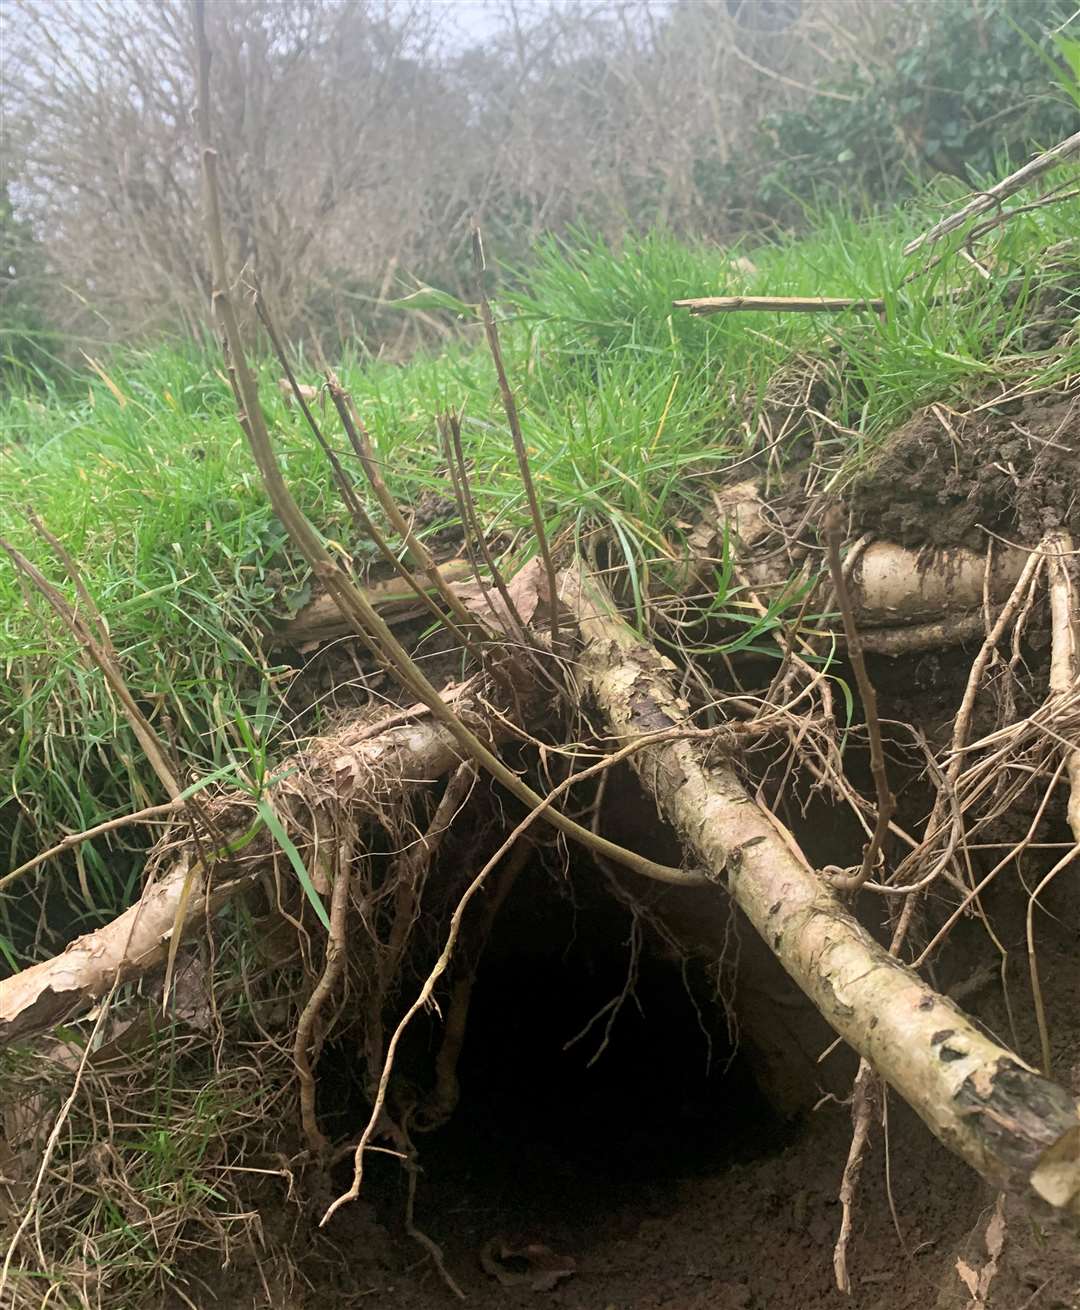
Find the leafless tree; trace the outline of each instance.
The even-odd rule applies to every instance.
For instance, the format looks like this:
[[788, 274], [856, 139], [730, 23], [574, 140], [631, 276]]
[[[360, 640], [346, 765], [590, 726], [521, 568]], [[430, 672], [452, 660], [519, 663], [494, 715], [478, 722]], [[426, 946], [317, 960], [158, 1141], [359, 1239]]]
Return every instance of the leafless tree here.
[[[498, 20], [491, 40], [469, 49], [447, 31], [452, 8], [374, 0], [232, 0], [208, 10], [216, 66], [215, 128], [231, 265], [257, 276], [283, 327], [295, 337], [309, 326], [339, 337], [379, 325], [378, 306], [407, 274], [461, 290], [469, 276], [464, 237], [472, 217], [479, 216], [504, 254], [522, 255], [539, 233], [581, 221], [611, 236], [636, 223], [723, 237], [732, 220], [710, 177], [744, 146], [765, 113], [803, 98], [836, 61], [875, 58], [900, 0], [724, 0], [659, 6], [649, 0], [573, 0], [542, 7], [508, 0], [492, 9]], [[50, 264], [53, 318], [69, 330], [124, 339], [162, 332], [196, 333], [205, 322], [207, 275], [198, 234], [198, 159], [191, 119], [194, 89], [189, 13], [185, 0], [145, 0], [121, 7], [109, 0], [13, 0], [4, 78], [17, 204], [44, 243]]]

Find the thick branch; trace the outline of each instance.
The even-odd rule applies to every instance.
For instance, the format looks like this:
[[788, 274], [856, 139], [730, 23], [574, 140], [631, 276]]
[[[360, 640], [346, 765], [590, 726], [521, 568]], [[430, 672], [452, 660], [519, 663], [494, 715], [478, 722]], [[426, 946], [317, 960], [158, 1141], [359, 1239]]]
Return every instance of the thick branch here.
[[[890, 956], [840, 904], [768, 813], [753, 803], [728, 760], [691, 739], [654, 745], [633, 756], [634, 768], [688, 848], [738, 904], [781, 963], [832, 1026], [911, 1105], [944, 1144], [995, 1185], [1034, 1191], [1045, 1200], [1080, 1217], [1080, 1110], [1070, 1093], [1031, 1070], [1020, 1058], [988, 1037], [955, 1005]], [[577, 616], [584, 645], [579, 667], [615, 738], [624, 743], [686, 716], [686, 708], [673, 689], [674, 666], [628, 628], [601, 587], [582, 571], [564, 575], [561, 595]]]

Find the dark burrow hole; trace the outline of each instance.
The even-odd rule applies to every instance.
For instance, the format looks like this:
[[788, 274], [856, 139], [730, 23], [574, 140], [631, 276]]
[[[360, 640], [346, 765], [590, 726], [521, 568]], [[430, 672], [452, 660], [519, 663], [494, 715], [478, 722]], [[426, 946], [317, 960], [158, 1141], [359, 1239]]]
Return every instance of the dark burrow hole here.
[[[462, 1091], [457, 1111], [446, 1127], [416, 1137], [422, 1171], [416, 1206], [453, 1246], [474, 1226], [477, 1233], [570, 1224], [577, 1233], [621, 1196], [663, 1206], [683, 1178], [718, 1174], [734, 1164], [780, 1151], [792, 1139], [793, 1127], [774, 1113], [741, 1051], [732, 1043], [714, 977], [670, 952], [647, 929], [642, 935], [633, 988], [613, 1018], [611, 1007], [626, 986], [631, 963], [631, 915], [607, 891], [600, 870], [579, 866], [571, 884], [554, 882], [552, 873], [535, 865], [518, 878], [479, 965], [458, 1072]], [[368, 1112], [338, 1054], [327, 1052], [319, 1071], [324, 1126], [338, 1136], [355, 1136]], [[369, 1167], [368, 1195], [382, 1221], [396, 1227], [404, 1192], [404, 1174], [390, 1158], [374, 1156]], [[418, 1029], [409, 1055], [410, 1077], [431, 1073], [443, 1028], [435, 1023]]]

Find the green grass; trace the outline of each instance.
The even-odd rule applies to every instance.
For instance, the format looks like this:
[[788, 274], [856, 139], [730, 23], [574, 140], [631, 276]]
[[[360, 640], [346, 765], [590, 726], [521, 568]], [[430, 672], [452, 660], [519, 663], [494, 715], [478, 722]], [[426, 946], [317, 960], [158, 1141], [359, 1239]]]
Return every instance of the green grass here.
[[[865, 224], [838, 213], [821, 215], [813, 238], [746, 252], [757, 271], [742, 272], [723, 249], [679, 243], [662, 234], [628, 241], [617, 251], [586, 235], [540, 246], [530, 267], [512, 271], [499, 303], [504, 347], [549, 531], [566, 542], [599, 526], [609, 535], [639, 597], [647, 571], [679, 542], [674, 513], [687, 514], [703, 481], [746, 455], [757, 439], [756, 419], [784, 376], [804, 376], [807, 358], [827, 361], [834, 439], [821, 453], [837, 486], [852, 475], [886, 435], [923, 403], [962, 396], [998, 378], [1048, 380], [1080, 367], [1079, 352], [1025, 355], [1022, 332], [1042, 253], [1077, 229], [1076, 208], [1050, 207], [1013, 220], [995, 237], [993, 276], [985, 281], [954, 255], [905, 286], [916, 261], [904, 259], [901, 246], [948, 206], [940, 194]], [[163, 734], [174, 736], [187, 780], [221, 768], [256, 792], [261, 768], [287, 751], [297, 726], [280, 675], [259, 648], [259, 623], [304, 601], [310, 584], [267, 505], [216, 362], [198, 352], [164, 348], [113, 355], [103, 377], [88, 371], [80, 397], [13, 395], [0, 406], [0, 529], [70, 594], [70, 588], [21, 518], [29, 502], [74, 555], [108, 623], [129, 684]], [[7, 560], [0, 562], [0, 777], [0, 868], [12, 866], [69, 832], [161, 798], [160, 790], [103, 681], [36, 598], [28, 602]], [[391, 488], [404, 505], [449, 492], [432, 415], [450, 406], [468, 406], [463, 431], [480, 514], [504, 535], [516, 560], [531, 550], [532, 533], [489, 358], [472, 323], [441, 356], [402, 365], [359, 359], [341, 361], [340, 372], [371, 430]], [[92, 843], [2, 898], [0, 930], [10, 963], [32, 938], [39, 911], [24, 887], [44, 887], [64, 908], [48, 917], [66, 935], [87, 928], [129, 901], [141, 871], [144, 836], [127, 829], [109, 842]], [[285, 409], [274, 384], [280, 369], [262, 362], [263, 396], [289, 482], [306, 512], [330, 542], [363, 553], [300, 415]], [[888, 317], [747, 314], [699, 320], [670, 308], [673, 297], [734, 293], [885, 296]], [[329, 417], [326, 426], [353, 471], [355, 463]]]

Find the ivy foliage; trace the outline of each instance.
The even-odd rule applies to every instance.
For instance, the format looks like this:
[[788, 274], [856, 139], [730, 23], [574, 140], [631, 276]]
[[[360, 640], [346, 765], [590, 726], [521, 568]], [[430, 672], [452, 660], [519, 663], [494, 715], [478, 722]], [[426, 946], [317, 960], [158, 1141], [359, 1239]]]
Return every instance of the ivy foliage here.
[[1080, 98], [1075, 67], [1080, 29], [1075, 0], [973, 0], [966, 4], [938, 3], [898, 8], [893, 52], [879, 51], [873, 65], [852, 66], [799, 109], [782, 112], [764, 119], [748, 159], [735, 165], [726, 181], [729, 196], [734, 185], [750, 215], [782, 223], [795, 221], [806, 198], [856, 197], [867, 207], [900, 200], [931, 175], [951, 175], [968, 183], [1000, 173], [1005, 163], [1055, 143], [1080, 129]]

